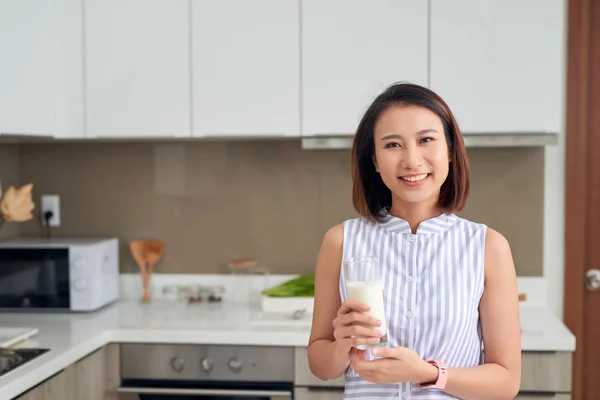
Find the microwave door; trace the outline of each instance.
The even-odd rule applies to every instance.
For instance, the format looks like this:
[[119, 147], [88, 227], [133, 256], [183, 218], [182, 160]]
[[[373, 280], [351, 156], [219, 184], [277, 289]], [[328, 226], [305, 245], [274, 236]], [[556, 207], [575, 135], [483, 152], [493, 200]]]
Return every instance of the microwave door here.
[[11, 309], [69, 309], [70, 305], [69, 262], [68, 249], [63, 248], [55, 249], [0, 249], [0, 308]]
[[[23, 306], [23, 299], [30, 296], [35, 292], [35, 287], [38, 280], [38, 268], [23, 265], [19, 268], [3, 268], [0, 274], [0, 307], [19, 307]], [[25, 306], [31, 306], [31, 302], [27, 300]]]
[[57, 307], [57, 287], [56, 261], [49, 259], [40, 261], [42, 265], [39, 269], [37, 285], [37, 294], [42, 302], [43, 300], [49, 307]]

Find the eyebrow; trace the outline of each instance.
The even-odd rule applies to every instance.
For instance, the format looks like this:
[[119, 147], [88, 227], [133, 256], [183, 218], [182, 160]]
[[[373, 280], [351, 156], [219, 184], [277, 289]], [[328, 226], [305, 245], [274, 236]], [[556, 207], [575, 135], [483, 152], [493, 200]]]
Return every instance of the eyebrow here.
[[[418, 135], [420, 136], [429, 133], [438, 133], [438, 131], [434, 129], [430, 128], [428, 129], [426, 129], [418, 131], [417, 134]], [[389, 134], [391, 135], [387, 135], [381, 138], [381, 140], [396, 139], [401, 139], [402, 137], [401, 135], [395, 134]]]

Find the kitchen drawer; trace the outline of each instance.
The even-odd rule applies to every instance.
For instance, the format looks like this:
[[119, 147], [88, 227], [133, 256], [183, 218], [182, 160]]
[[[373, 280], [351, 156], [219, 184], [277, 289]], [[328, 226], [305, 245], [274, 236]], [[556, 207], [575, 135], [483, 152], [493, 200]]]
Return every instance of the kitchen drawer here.
[[294, 400], [342, 400], [344, 393], [343, 389], [339, 388], [331, 388], [325, 389], [321, 388], [317, 389], [313, 388], [295, 388], [294, 393]]
[[571, 382], [572, 354], [569, 352], [522, 352], [522, 377], [520, 390], [524, 392], [556, 392], [571, 393]]
[[[339, 387], [343, 388], [345, 384], [345, 380], [343, 375], [337, 379], [324, 381], [314, 376], [310, 371], [308, 363], [307, 348], [297, 347], [295, 350], [295, 377], [294, 382], [296, 386], [321, 387]], [[330, 399], [324, 397], [322, 399]]]
[[540, 394], [537, 393], [533, 394], [524, 393], [518, 395], [514, 400], [571, 400], [571, 394], [558, 394], [554, 393]]

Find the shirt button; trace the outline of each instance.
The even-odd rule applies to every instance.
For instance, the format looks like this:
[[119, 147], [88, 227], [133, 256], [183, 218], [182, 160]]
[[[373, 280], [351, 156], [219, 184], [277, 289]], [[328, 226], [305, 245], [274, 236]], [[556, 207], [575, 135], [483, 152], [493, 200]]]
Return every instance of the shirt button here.
[[408, 318], [412, 318], [413, 316], [413, 315], [412, 311], [407, 311], [405, 314], [406, 317]]
[[408, 276], [407, 279], [408, 282], [411, 283], [409, 282], [413, 282], [417, 279], [416, 278], [412, 276]]
[[413, 242], [415, 241], [415, 236], [409, 236], [408, 240], [412, 243]]

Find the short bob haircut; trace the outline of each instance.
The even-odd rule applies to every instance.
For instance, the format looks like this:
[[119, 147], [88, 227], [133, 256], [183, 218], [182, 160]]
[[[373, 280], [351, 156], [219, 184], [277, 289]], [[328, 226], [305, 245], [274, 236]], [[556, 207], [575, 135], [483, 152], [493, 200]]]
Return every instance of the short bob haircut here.
[[360, 122], [354, 140], [352, 154], [353, 202], [355, 210], [362, 216], [370, 220], [381, 220], [383, 210], [390, 207], [392, 199], [391, 192], [381, 178], [374, 165], [374, 136], [375, 126], [381, 113], [392, 105], [424, 107], [436, 114], [441, 119], [444, 129], [444, 133], [450, 152], [450, 163], [448, 177], [441, 186], [438, 205], [447, 213], [451, 213], [462, 210], [468, 197], [470, 189], [470, 169], [466, 150], [462, 136], [456, 121], [446, 102], [434, 92], [426, 88], [415, 84], [405, 83], [397, 83], [390, 86], [374, 100], [365, 113]]

